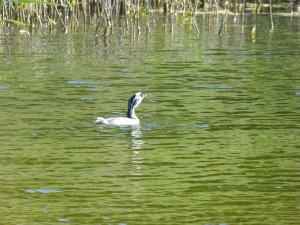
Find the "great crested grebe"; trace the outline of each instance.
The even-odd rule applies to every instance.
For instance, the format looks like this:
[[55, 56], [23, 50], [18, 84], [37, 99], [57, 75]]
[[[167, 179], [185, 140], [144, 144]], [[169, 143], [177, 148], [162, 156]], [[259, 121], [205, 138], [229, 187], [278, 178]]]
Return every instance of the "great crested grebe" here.
[[99, 125], [112, 125], [119, 126], [134, 125], [138, 125], [140, 122], [138, 118], [135, 113], [135, 108], [142, 102], [143, 98], [147, 96], [148, 94], [143, 92], [138, 92], [132, 95], [132, 96], [128, 101], [128, 106], [127, 117], [111, 117], [105, 118], [101, 117], [97, 117], [95, 123]]

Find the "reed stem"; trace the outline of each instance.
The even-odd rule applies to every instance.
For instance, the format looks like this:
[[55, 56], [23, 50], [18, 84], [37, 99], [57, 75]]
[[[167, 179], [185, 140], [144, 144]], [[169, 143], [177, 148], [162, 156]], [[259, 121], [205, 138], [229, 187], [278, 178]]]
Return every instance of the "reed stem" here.
[[[66, 32], [75, 30], [79, 23], [83, 22], [84, 32], [86, 32], [86, 26], [96, 20], [95, 27], [96, 35], [101, 30], [104, 35], [111, 34], [117, 25], [116, 21], [121, 17], [125, 17], [127, 26], [137, 23], [138, 33], [141, 31], [140, 23], [145, 22], [148, 32], [153, 21], [153, 12], [160, 9], [166, 16], [171, 12], [173, 22], [187, 15], [191, 15], [191, 21], [197, 34], [200, 32], [196, 20], [196, 16], [199, 11], [208, 13], [215, 12], [217, 17], [219, 12], [223, 12], [222, 20], [219, 31], [219, 36], [225, 24], [227, 15], [230, 13], [230, 8], [233, 8], [236, 17], [237, 11], [241, 11], [242, 17], [244, 17], [246, 4], [246, 0], [242, 0], [242, 7], [237, 6], [237, 0], [226, 0], [225, 6], [222, 6], [223, 1], [215, 0], [202, 1], [196, 0], [67, 0], [0, 0], [0, 23], [10, 25], [10, 24], [23, 25], [25, 28], [28, 23], [31, 29], [47, 28], [51, 30], [55, 29], [57, 23], [61, 24], [62, 30]], [[259, 13], [261, 0], [255, 0], [255, 18]], [[270, 0], [271, 31], [274, 28], [272, 10], [273, 7], [272, 0]]]

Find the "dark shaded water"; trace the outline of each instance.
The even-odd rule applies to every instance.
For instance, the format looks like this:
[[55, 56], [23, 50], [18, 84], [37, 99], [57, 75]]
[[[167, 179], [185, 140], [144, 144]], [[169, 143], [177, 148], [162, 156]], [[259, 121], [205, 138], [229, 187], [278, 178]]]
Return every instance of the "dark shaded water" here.
[[[95, 37], [91, 34], [37, 34], [33, 36], [14, 34], [0, 36], [0, 48], [2, 60], [0, 67], [0, 92], [1, 98], [0, 123], [0, 170], [1, 174], [0, 197], [1, 224], [148, 224], [298, 224], [300, 219], [300, 168], [300, 123], [300, 18], [275, 16], [275, 30], [270, 33], [268, 17], [259, 17], [256, 40], [252, 43], [251, 32], [254, 20], [248, 15], [243, 26], [240, 20], [234, 25], [230, 16], [222, 37], [217, 37], [218, 27], [210, 24], [210, 18], [199, 16], [200, 35], [196, 36], [187, 24], [175, 24], [172, 31], [170, 21], [165, 24], [165, 18], [157, 15], [155, 25], [151, 25], [151, 32], [133, 36], [134, 30], [120, 26], [118, 37]], [[135, 92], [146, 89], [151, 93], [136, 111], [142, 122], [139, 128], [116, 128], [98, 127], [93, 124], [94, 116], [125, 116], [128, 98]]]

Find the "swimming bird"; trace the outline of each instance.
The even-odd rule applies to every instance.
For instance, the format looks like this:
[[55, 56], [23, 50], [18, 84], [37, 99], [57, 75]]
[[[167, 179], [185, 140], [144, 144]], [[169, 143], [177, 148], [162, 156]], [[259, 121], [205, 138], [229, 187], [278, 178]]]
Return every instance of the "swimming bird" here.
[[135, 109], [142, 101], [148, 94], [143, 92], [138, 92], [132, 95], [128, 101], [128, 106], [127, 117], [111, 117], [105, 118], [101, 117], [97, 117], [95, 123], [99, 125], [110, 125], [121, 126], [134, 125], [138, 125], [140, 122], [138, 118], [135, 113]]

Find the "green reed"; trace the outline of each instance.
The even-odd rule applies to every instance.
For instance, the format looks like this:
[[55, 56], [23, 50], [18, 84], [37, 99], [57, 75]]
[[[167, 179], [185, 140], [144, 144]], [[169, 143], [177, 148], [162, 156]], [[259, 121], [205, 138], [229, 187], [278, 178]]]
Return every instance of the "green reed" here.
[[[195, 18], [196, 13], [202, 12], [209, 13], [223, 13], [223, 19], [221, 24], [219, 35], [221, 32], [226, 20], [227, 12], [231, 12], [237, 14], [243, 14], [246, 4], [245, 0], [232, 0], [228, 1], [224, 0], [161, 0], [0, 0], [0, 24], [8, 26], [15, 25], [22, 26], [29, 29], [38, 29], [43, 28], [52, 30], [58, 27], [67, 32], [75, 30], [79, 23], [83, 23], [85, 32], [88, 24], [95, 24], [97, 33], [102, 29], [104, 34], [112, 33], [115, 25], [117, 24], [120, 16], [125, 17], [127, 25], [142, 21], [149, 24], [153, 18], [153, 12], [158, 11], [172, 15], [172, 19], [181, 22], [185, 19], [190, 19], [190, 23], [194, 25], [195, 32], [199, 32]], [[255, 16], [259, 12], [255, 7]]]

